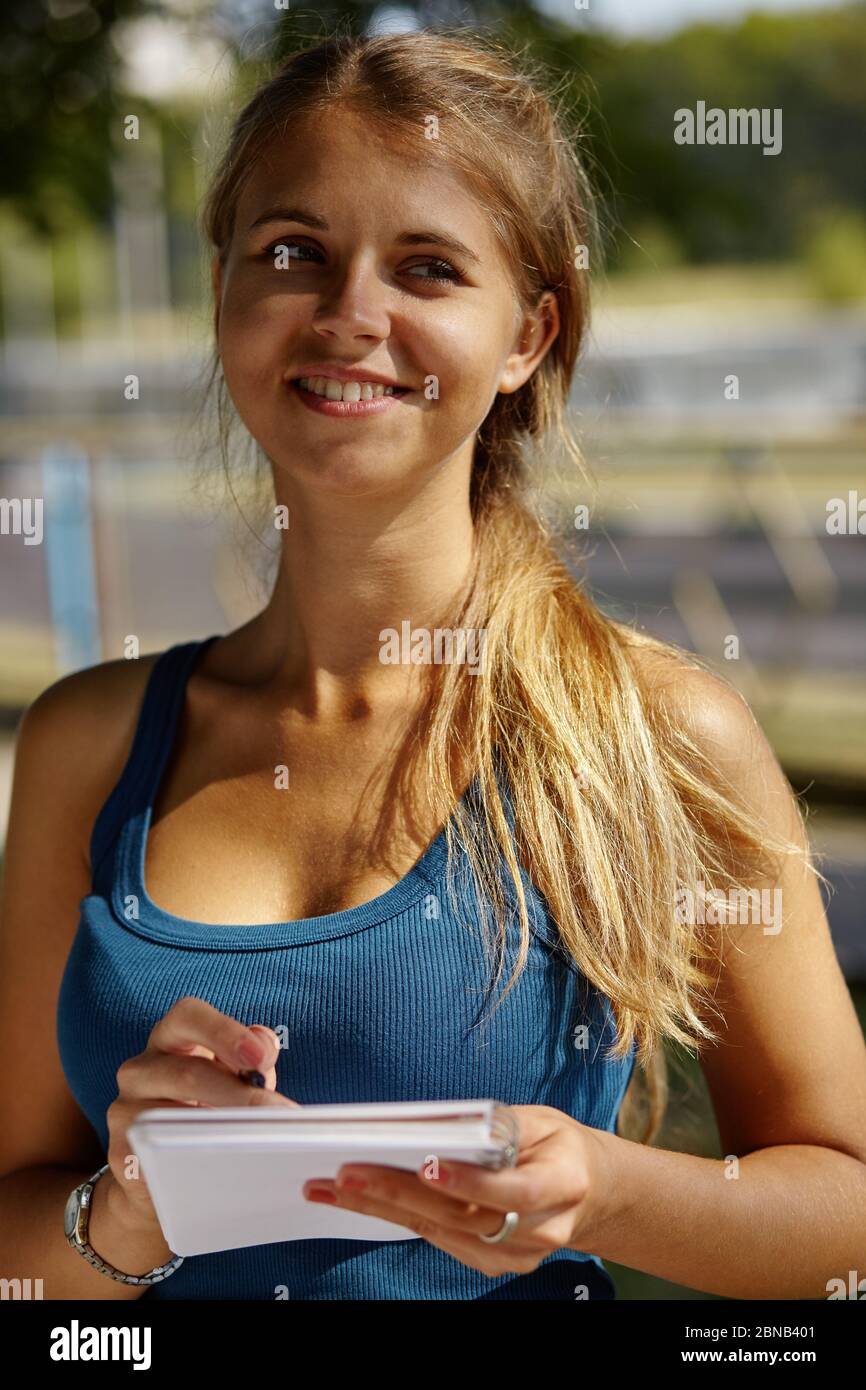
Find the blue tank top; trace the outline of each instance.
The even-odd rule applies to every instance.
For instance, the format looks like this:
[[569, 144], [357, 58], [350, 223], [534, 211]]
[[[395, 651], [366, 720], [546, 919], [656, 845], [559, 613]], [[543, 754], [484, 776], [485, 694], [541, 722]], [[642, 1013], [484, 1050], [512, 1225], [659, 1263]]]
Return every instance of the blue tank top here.
[[[511, 976], [518, 938], [517, 915], [506, 872], [510, 935], [500, 982], [494, 990], [489, 952], [472, 924], [472, 886], [462, 845], [456, 870], [458, 916], [446, 890], [447, 851], [444, 828], [402, 880], [369, 903], [317, 917], [259, 925], [207, 925], [162, 911], [148, 896], [143, 877], [145, 843], [155, 798], [174, 741], [190, 670], [217, 635], [164, 650], [151, 669], [127, 763], [92, 827], [92, 889], [80, 902], [80, 919], [65, 967], [58, 1002], [57, 1037], [61, 1062], [72, 1094], [107, 1152], [107, 1111], [117, 1094], [116, 1072], [123, 1061], [144, 1051], [153, 1026], [181, 996], [196, 995], [241, 1022], [266, 1024], [287, 1040], [275, 1066], [279, 1091], [303, 1104], [493, 1098], [508, 1104], [554, 1106], [585, 1125], [612, 1132], [634, 1065], [635, 1047], [623, 1060], [605, 1056], [616, 1035], [610, 1003], [593, 988], [562, 949], [543, 898], [521, 868], [532, 930], [530, 952], [522, 975], [499, 1008], [492, 1008]], [[419, 1238], [383, 1242], [330, 1239], [281, 1242], [187, 1258], [171, 1277], [149, 1288], [142, 1299], [538, 1300], [616, 1297], [613, 1282], [599, 1258], [568, 1250], [554, 1251], [532, 1273], [489, 1277]], [[472, 806], [478, 779], [463, 797]]]

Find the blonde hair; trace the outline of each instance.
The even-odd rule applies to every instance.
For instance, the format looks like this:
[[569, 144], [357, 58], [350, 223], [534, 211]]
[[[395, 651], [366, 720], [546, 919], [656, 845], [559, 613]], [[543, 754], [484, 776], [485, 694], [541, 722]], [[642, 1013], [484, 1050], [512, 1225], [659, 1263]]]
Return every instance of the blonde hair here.
[[[478, 35], [443, 31], [361, 37], [339, 34], [293, 54], [244, 106], [212, 182], [204, 210], [203, 229], [222, 261], [231, 245], [238, 196], [264, 144], [301, 116], [335, 105], [357, 112], [396, 145], [458, 169], [470, 180], [498, 238], [520, 306], [528, 310], [548, 290], [557, 297], [561, 330], [531, 378], [514, 394], [498, 394], [477, 435], [471, 486], [475, 549], [470, 581], [448, 626], [486, 632], [485, 673], [479, 679], [458, 662], [440, 667], [418, 746], [433, 801], [447, 820], [449, 862], [458, 832], [469, 855], [482, 903], [489, 898], [498, 924], [501, 973], [508, 921], [500, 869], [504, 855], [519, 914], [519, 950], [508, 993], [527, 961], [530, 927], [517, 855], [544, 897], [563, 946], [589, 982], [610, 1000], [618, 1032], [610, 1055], [624, 1057], [633, 1045], [647, 1091], [648, 1113], [641, 1121], [636, 1071], [618, 1122], [649, 1143], [659, 1131], [666, 1098], [665, 1040], [692, 1048], [717, 1038], [703, 1016], [713, 979], [711, 945], [694, 924], [678, 920], [673, 906], [682, 884], [726, 889], [732, 882], [730, 851], [757, 868], [794, 846], [774, 839], [716, 774], [697, 744], [649, 698], [634, 666], [636, 648], [703, 667], [697, 659], [605, 617], [569, 572], [531, 496], [536, 461], [547, 465], [554, 445], [576, 477], [585, 478], [580, 449], [566, 414], [570, 383], [589, 322], [589, 282], [581, 247], [598, 256], [598, 224], [577, 128], [570, 127], [539, 66]], [[482, 815], [469, 816], [458, 769], [468, 766], [478, 774]], [[499, 776], [512, 797], [517, 844], [511, 839]], [[215, 358], [211, 378], [225, 409], [225, 384]], [[438, 139], [423, 138], [429, 115], [438, 116]]]

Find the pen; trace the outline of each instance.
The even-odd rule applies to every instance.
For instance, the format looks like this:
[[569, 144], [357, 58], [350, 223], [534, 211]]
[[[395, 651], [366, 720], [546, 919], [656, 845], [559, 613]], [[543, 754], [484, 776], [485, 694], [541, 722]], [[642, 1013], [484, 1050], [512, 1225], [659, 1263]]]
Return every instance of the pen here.
[[266, 1080], [264, 1075], [259, 1071], [255, 1069], [242, 1070], [238, 1073], [239, 1079], [250, 1085], [260, 1088], [266, 1088]]

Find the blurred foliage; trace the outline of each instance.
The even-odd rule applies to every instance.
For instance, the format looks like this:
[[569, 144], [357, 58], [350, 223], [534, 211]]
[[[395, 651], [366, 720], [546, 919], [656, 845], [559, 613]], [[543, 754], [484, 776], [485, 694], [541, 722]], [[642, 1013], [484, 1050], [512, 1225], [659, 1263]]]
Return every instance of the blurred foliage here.
[[810, 235], [805, 246], [804, 260], [818, 295], [830, 302], [841, 302], [866, 297], [866, 216], [854, 210], [828, 208], [821, 211], [814, 230]]
[[[623, 257], [635, 260], [628, 233], [641, 224], [663, 228], [688, 261], [696, 263], [737, 259], [784, 259], [799, 252], [804, 226], [816, 207], [854, 208], [866, 213], [866, 82], [866, 5], [859, 3], [811, 13], [750, 17], [735, 25], [692, 25], [663, 40], [625, 41], [542, 22], [533, 46], [538, 55], [572, 82], [577, 107], [584, 112], [596, 159], [603, 170], [613, 266]], [[673, 141], [674, 112], [683, 106], [694, 110], [701, 99], [710, 107], [782, 109], [784, 147], [778, 156], [765, 156], [759, 146], [678, 146]]]
[[112, 203], [110, 153], [118, 109], [113, 80], [122, 59], [111, 39], [117, 21], [164, 12], [158, 0], [4, 0], [0, 10], [0, 163], [3, 195], [38, 233], [63, 230], [71, 220], [107, 221]]
[[678, 266], [684, 261], [684, 248], [680, 238], [671, 226], [657, 217], [651, 216], [635, 224], [623, 240], [618, 259], [620, 268], [625, 271], [669, 270]]
[[[528, 0], [424, 0], [411, 7], [424, 27], [463, 26], [500, 38], [544, 62], [567, 110], [581, 117], [592, 169], [603, 203], [610, 264], [615, 268], [734, 260], [779, 261], [806, 253], [820, 291], [833, 299], [860, 292], [862, 245], [857, 217], [866, 217], [866, 5], [861, 1], [834, 9], [769, 16], [758, 14], [732, 25], [695, 24], [663, 39], [629, 41], [541, 15]], [[259, 0], [174, 0], [171, 6], [149, 0], [6, 0], [0, 13], [0, 146], [4, 196], [33, 228], [46, 233], [78, 220], [105, 222], [111, 207], [110, 151], [120, 121], [124, 41], [115, 27], [126, 21], [175, 12], [199, 32], [215, 35], [236, 58], [238, 103], [281, 57], [332, 32], [365, 32], [378, 6], [371, 0], [331, 0], [282, 12]], [[703, 100], [709, 107], [782, 109], [783, 150], [767, 157], [759, 146], [678, 146], [673, 140], [674, 112]], [[164, 136], [179, 155], [169, 179], [170, 215], [185, 258], [193, 255], [190, 191], [178, 169], [188, 155], [196, 113], [180, 102], [158, 113]], [[825, 226], [815, 226], [815, 209], [826, 209]], [[136, 98], [136, 110], [150, 110], [144, 98]]]

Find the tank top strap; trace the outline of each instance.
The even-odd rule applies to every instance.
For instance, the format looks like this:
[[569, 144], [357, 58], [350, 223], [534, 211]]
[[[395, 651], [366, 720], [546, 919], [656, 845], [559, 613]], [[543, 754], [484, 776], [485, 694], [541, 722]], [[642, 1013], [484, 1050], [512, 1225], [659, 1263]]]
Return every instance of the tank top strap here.
[[218, 633], [207, 638], [175, 644], [161, 653], [153, 663], [146, 684], [128, 757], [119, 778], [96, 818], [91, 835], [90, 848], [91, 873], [94, 888], [98, 871], [121, 827], [130, 815], [146, 806], [159, 784], [174, 739], [184, 700], [188, 678], [196, 658], [219, 637]]

